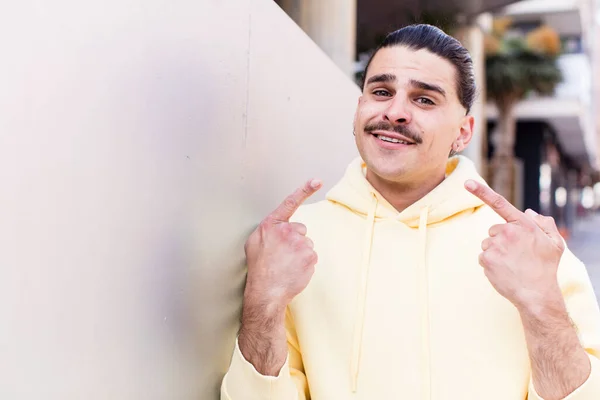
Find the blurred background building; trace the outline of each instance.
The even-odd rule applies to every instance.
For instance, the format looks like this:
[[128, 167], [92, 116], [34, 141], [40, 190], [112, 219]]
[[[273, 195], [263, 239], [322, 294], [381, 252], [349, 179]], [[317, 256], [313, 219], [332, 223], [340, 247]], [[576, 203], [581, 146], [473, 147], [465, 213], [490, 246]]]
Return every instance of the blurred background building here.
[[[577, 218], [584, 216], [597, 205], [598, 192], [594, 193], [594, 186], [597, 181], [598, 159], [598, 85], [597, 78], [598, 64], [597, 23], [594, 10], [597, 6], [593, 0], [529, 0], [515, 3], [496, 13], [497, 18], [512, 22], [505, 35], [527, 35], [544, 27], [550, 28], [558, 39], [556, 62], [561, 78], [551, 94], [541, 95], [533, 91], [524, 95], [513, 110], [516, 123], [515, 155], [518, 161], [515, 203], [522, 208], [532, 208], [555, 217], [566, 237], [572, 229]], [[488, 138], [498, 124], [498, 108], [489, 103], [485, 109], [488, 120]], [[494, 150], [492, 142], [488, 155]]]

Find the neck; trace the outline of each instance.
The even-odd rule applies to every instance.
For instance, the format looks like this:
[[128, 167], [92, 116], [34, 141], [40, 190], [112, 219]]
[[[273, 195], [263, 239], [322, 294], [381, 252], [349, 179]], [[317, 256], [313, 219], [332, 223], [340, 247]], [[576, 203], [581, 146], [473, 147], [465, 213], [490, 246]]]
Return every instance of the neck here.
[[441, 183], [445, 178], [445, 172], [443, 171], [435, 176], [435, 179], [430, 178], [422, 180], [412, 180], [409, 182], [396, 182], [383, 179], [367, 169], [366, 178], [368, 181], [381, 195], [385, 199], [399, 212], [401, 212], [425, 196]]

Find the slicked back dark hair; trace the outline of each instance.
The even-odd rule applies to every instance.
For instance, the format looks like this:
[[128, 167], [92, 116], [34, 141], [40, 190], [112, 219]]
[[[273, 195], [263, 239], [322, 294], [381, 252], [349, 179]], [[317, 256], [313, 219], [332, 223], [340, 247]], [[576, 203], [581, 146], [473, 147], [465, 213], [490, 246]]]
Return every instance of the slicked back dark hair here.
[[363, 90], [368, 69], [374, 57], [380, 49], [396, 46], [404, 46], [415, 51], [425, 49], [436, 55], [447, 60], [454, 65], [456, 72], [456, 90], [458, 98], [462, 105], [469, 113], [472, 107], [476, 93], [476, 88], [473, 65], [473, 62], [469, 53], [461, 44], [458, 40], [454, 38], [435, 26], [424, 24], [418, 24], [405, 27], [390, 33], [379, 46], [368, 61], [362, 76], [361, 86]]

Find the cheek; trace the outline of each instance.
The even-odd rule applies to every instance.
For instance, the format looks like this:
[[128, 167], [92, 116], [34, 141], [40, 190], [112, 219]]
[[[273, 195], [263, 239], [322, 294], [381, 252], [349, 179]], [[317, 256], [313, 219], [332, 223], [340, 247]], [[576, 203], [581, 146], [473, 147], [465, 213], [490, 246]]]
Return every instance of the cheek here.
[[382, 113], [385, 108], [379, 103], [373, 102], [367, 102], [363, 101], [359, 104], [359, 108], [357, 114], [357, 122], [360, 127], [363, 127], [368, 122], [379, 117]]
[[429, 148], [433, 150], [434, 148], [436, 153], [448, 153], [456, 136], [456, 128], [443, 117], [431, 115], [424, 115], [419, 120], [418, 128], [424, 139], [424, 141], [429, 143]]

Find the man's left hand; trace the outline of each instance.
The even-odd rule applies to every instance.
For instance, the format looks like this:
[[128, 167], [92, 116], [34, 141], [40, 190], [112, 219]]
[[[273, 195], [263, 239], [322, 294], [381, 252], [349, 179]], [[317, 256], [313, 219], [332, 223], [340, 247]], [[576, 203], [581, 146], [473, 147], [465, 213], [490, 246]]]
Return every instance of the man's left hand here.
[[539, 215], [530, 209], [522, 213], [503, 197], [485, 185], [470, 180], [465, 183], [466, 189], [478, 197], [504, 219], [506, 223], [492, 226], [489, 231], [489, 237], [482, 242], [482, 252], [479, 257], [479, 262], [484, 269], [487, 277], [496, 290], [515, 305], [520, 310], [529, 308], [560, 295], [557, 279], [558, 265], [565, 248], [563, 240], [552, 218]]

